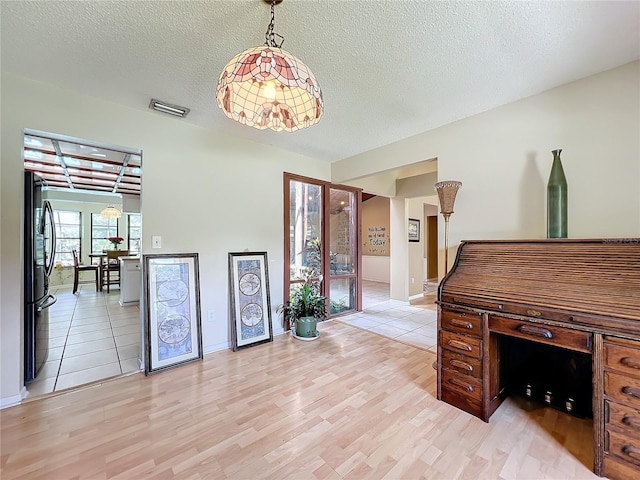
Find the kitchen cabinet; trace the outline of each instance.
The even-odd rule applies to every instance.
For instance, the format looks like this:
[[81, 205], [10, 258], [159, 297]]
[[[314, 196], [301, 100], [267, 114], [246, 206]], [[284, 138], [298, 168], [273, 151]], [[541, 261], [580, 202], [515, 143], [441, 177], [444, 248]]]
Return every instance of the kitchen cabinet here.
[[141, 288], [141, 268], [140, 257], [135, 257], [127, 256], [119, 258], [120, 264], [120, 297], [119, 301], [120, 305], [125, 306], [139, 304]]

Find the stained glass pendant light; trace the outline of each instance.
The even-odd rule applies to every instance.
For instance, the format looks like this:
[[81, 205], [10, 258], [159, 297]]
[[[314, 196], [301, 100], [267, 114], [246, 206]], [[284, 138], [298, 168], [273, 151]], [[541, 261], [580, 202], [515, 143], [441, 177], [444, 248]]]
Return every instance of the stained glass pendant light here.
[[281, 48], [285, 38], [274, 32], [274, 6], [283, 0], [263, 0], [271, 5], [271, 19], [265, 34], [265, 44], [257, 47], [248, 49], [237, 55], [227, 64], [219, 79], [217, 90], [217, 104], [228, 117], [241, 123], [262, 130], [268, 128], [273, 130], [293, 132], [316, 124], [320, 119], [324, 110], [322, 94], [318, 83], [310, 69], [299, 59]]

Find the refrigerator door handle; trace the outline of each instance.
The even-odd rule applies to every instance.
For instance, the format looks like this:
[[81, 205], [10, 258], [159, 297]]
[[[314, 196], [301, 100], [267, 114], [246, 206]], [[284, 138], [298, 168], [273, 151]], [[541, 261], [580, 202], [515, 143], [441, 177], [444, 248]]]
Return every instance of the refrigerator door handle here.
[[[50, 276], [53, 270], [54, 266], [54, 261], [56, 250], [56, 242], [57, 244], [56, 232], [53, 209], [49, 201], [44, 201], [43, 205], [46, 217], [48, 217], [51, 230], [51, 248], [50, 257], [44, 261], [48, 261], [45, 266], [45, 274], [48, 278]], [[44, 219], [43, 217], [43, 231], [44, 229]]]
[[57, 297], [49, 293], [43, 302], [39, 304], [37, 308], [37, 312], [40, 312], [50, 307], [57, 302]]

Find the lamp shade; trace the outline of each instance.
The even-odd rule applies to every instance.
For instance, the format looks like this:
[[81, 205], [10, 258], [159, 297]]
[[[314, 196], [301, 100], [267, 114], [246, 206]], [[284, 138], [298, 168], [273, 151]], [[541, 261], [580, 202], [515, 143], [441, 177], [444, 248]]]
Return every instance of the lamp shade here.
[[122, 214], [121, 211], [114, 207], [114, 206], [111, 205], [101, 211], [101, 216], [108, 218], [120, 218]]
[[296, 57], [280, 48], [268, 45], [264, 45], [248, 49], [237, 55], [226, 65], [219, 79], [217, 87], [217, 104], [229, 118], [261, 130], [268, 128], [275, 131], [286, 131], [291, 132], [314, 125], [320, 120], [324, 110], [322, 94], [318, 83], [310, 69]]
[[434, 187], [438, 194], [440, 204], [441, 214], [449, 216], [454, 213], [453, 209], [456, 196], [458, 189], [462, 186], [462, 182], [458, 181], [443, 181], [435, 184]]

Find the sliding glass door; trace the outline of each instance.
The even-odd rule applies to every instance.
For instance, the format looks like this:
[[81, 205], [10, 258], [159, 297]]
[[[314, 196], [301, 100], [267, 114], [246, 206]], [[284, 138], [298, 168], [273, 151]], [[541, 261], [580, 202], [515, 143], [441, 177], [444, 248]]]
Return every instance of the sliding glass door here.
[[329, 298], [328, 309], [330, 316], [361, 309], [361, 297], [360, 274], [361, 256], [358, 246], [360, 242], [360, 221], [359, 214], [362, 192], [358, 189], [336, 185], [314, 179], [284, 173], [285, 248], [285, 298], [289, 298], [289, 293], [296, 285], [308, 279], [320, 282], [322, 294]]

